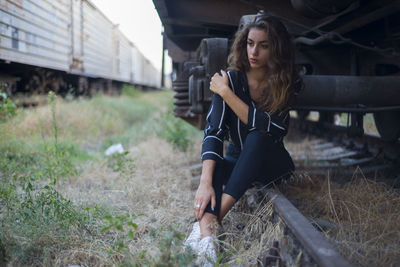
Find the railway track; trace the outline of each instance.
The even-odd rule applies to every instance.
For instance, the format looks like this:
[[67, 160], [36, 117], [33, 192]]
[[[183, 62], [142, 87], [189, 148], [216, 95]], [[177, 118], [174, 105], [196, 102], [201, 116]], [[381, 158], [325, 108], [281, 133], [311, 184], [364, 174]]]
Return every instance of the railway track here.
[[310, 175], [327, 175], [328, 172], [337, 177], [347, 177], [353, 174], [356, 169], [361, 170], [363, 174], [371, 174], [375, 176], [378, 172], [384, 175], [384, 182], [392, 186], [398, 187], [400, 184], [399, 170], [400, 162], [400, 146], [399, 142], [388, 142], [383, 140], [376, 135], [367, 133], [360, 137], [349, 137], [347, 133], [346, 127], [329, 124], [322, 124], [317, 122], [291, 119], [291, 128], [296, 134], [291, 136], [305, 135], [312, 138], [305, 146], [301, 147], [298, 151], [288, 148], [296, 166], [296, 170], [303, 171]]
[[[249, 194], [246, 192], [247, 201], [250, 205], [259, 206], [266, 199], [272, 201], [274, 211], [272, 216], [274, 223], [283, 223], [284, 227], [284, 237], [280, 240], [274, 240], [271, 246], [260, 260], [264, 266], [294, 266], [299, 263], [303, 266], [321, 266], [325, 267], [342, 266], [351, 266], [340, 254], [334, 246], [312, 225], [311, 221], [301, 214], [299, 210], [284, 196], [273, 189], [259, 188]], [[188, 167], [193, 176], [191, 184], [192, 190], [196, 190], [198, 186], [201, 172], [201, 163], [197, 163]], [[319, 229], [324, 228], [320, 225]]]

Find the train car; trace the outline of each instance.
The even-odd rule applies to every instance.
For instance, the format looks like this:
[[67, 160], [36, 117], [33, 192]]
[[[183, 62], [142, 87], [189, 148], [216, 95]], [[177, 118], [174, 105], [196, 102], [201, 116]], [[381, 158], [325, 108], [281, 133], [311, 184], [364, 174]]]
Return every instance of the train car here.
[[141, 85], [146, 85], [145, 87], [160, 87], [161, 74], [152, 64], [136, 47], [132, 47], [132, 53], [134, 60], [134, 64], [132, 65], [133, 81], [136, 86], [140, 88], [147, 89]]
[[89, 94], [99, 90], [112, 90], [120, 88], [124, 82], [144, 87], [160, 88], [160, 73], [124, 35], [91, 1], [87, 0], [0, 0], [0, 79], [3, 83], [3, 87], [10, 95], [17, 91], [35, 93], [43, 93], [52, 90], [58, 93], [66, 93], [72, 90], [76, 94]]
[[239, 26], [249, 22], [259, 13], [277, 16], [286, 26], [292, 35], [297, 48], [297, 64], [303, 77], [304, 87], [294, 108], [300, 117], [305, 117], [311, 111], [318, 111], [321, 124], [333, 124], [333, 114], [340, 112], [349, 113], [348, 134], [355, 136], [363, 136], [363, 120], [365, 113], [373, 113], [377, 129], [383, 140], [396, 141], [400, 136], [400, 8], [399, 1], [357, 0], [324, 0], [320, 1], [304, 0], [234, 0], [230, 1], [220, 0], [153, 0], [165, 30], [164, 43], [173, 61], [173, 68], [176, 78], [173, 84], [175, 92], [175, 115], [184, 119], [200, 128], [204, 127], [204, 117], [210, 103], [212, 95], [209, 90], [210, 77], [217, 71], [225, 67], [232, 39]]

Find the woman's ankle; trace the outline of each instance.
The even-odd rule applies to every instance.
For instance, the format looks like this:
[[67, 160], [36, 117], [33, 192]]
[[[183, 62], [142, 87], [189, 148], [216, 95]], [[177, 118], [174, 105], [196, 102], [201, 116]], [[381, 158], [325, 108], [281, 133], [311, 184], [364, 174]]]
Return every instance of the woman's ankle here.
[[200, 230], [201, 234], [200, 238], [203, 239], [204, 237], [211, 236], [215, 237], [216, 235], [216, 230], [218, 229], [218, 225], [217, 218], [216, 216], [210, 213], [205, 213], [200, 221]]

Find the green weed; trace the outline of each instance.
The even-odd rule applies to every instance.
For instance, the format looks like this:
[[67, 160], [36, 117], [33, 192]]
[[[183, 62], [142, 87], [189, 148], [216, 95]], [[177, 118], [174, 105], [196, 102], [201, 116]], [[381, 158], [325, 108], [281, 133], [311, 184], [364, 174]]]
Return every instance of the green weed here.
[[[1, 90], [0, 91], [0, 123], [4, 123], [5, 122], [12, 117], [16, 115], [17, 111], [17, 107], [14, 101], [11, 100], [6, 93]], [[0, 83], [0, 87], [2, 87], [2, 86]]]
[[156, 108], [150, 104], [135, 98], [126, 97], [122, 97], [117, 101], [113, 98], [108, 98], [101, 95], [98, 95], [91, 100], [93, 106], [96, 107], [96, 111], [101, 114], [107, 115], [109, 119], [119, 119], [123, 124], [124, 128], [127, 128], [133, 124], [143, 121], [151, 115]]
[[114, 154], [109, 157], [107, 166], [112, 169], [112, 170], [117, 172], [126, 173], [130, 175], [134, 174], [134, 170], [135, 166], [134, 161], [133, 159], [128, 157], [129, 151], [125, 151], [124, 153], [118, 153]]
[[138, 228], [138, 224], [134, 223], [134, 219], [138, 216], [142, 216], [142, 214], [138, 215], [130, 214], [126, 214], [128, 215], [114, 216], [108, 215], [104, 217], [106, 224], [101, 231], [104, 232], [111, 230], [115, 230], [118, 232], [118, 236], [114, 242], [112, 249], [118, 252], [122, 252], [128, 248], [128, 242], [134, 239], [135, 232]]
[[28, 263], [45, 256], [47, 251], [53, 251], [52, 245], [55, 241], [58, 245], [68, 239], [68, 231], [73, 227], [88, 230], [89, 223], [87, 213], [81, 208], [75, 205], [71, 201], [66, 199], [57, 191], [55, 187], [60, 178], [77, 174], [77, 170], [72, 161], [70, 151], [74, 151], [70, 146], [60, 143], [58, 137], [58, 127], [56, 119], [55, 93], [49, 92], [49, 102], [51, 106], [53, 140], [43, 139], [43, 143], [40, 149], [27, 148], [24, 144], [15, 140], [1, 144], [0, 149], [1, 156], [0, 161], [0, 203], [4, 204], [8, 216], [1, 217], [2, 231], [0, 235], [5, 253], [19, 259], [20, 263]]
[[124, 84], [122, 90], [122, 95], [123, 95], [134, 98], [139, 96], [140, 94], [139, 90], [134, 86], [129, 84]]
[[0, 183], [0, 198], [1, 202], [3, 202], [7, 210], [7, 214], [9, 217], [10, 213], [10, 212], [13, 201], [15, 201], [16, 194], [16, 185], [13, 183]]
[[[133, 241], [135, 237], [134, 230], [137, 230], [138, 226], [131, 222], [131, 229], [125, 237], [119, 237], [116, 244], [118, 249], [121, 248], [121, 250], [117, 250], [125, 254], [125, 258], [121, 266], [194, 266], [193, 261], [196, 256], [192, 251], [183, 251], [182, 249], [185, 236], [172, 225], [165, 226], [150, 230], [149, 236], [155, 243], [155, 247], [151, 248], [148, 250], [142, 250], [135, 255], [130, 254], [128, 248], [128, 242]], [[117, 219], [113, 227], [119, 230], [121, 234], [124, 230], [126, 234], [127, 223], [120, 224], [121, 219]], [[122, 217], [122, 221], [126, 221], [126, 217]]]
[[154, 258], [149, 260], [149, 265], [154, 266], [189, 266], [195, 257], [194, 253], [186, 252], [182, 252], [183, 243], [185, 235], [180, 232], [174, 227], [170, 225], [170, 226], [161, 227], [161, 228], [154, 232], [154, 238], [160, 241], [158, 243], [159, 254]]
[[167, 111], [164, 116], [160, 119], [158, 124], [159, 126], [157, 133], [157, 135], [173, 145], [176, 148], [182, 151], [187, 151], [195, 134], [198, 134], [199, 131], [188, 123], [181, 119], [177, 118], [173, 115], [173, 106], [171, 102]]

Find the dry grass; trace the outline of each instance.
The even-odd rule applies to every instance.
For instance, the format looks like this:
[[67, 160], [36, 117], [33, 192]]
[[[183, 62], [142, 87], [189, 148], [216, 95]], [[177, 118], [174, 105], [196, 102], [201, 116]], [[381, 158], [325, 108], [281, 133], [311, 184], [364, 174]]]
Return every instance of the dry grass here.
[[[123, 123], [120, 118], [111, 116], [112, 114], [105, 114], [95, 109], [90, 105], [82, 105], [81, 101], [70, 103], [66, 103], [58, 98], [56, 110], [56, 117], [59, 127], [59, 133], [60, 137], [73, 137], [85, 140], [102, 137], [120, 132], [123, 130]], [[16, 137], [22, 137], [31, 136], [40, 133], [46, 135], [52, 132], [52, 120], [50, 106], [46, 105], [47, 106], [41, 106], [36, 109], [26, 111], [26, 113], [17, 123], [10, 125], [9, 133]], [[100, 134], [99, 129], [104, 129]]]
[[[100, 95], [94, 97], [90, 99], [81, 99], [70, 102], [66, 102], [62, 98], [57, 97], [55, 111], [59, 138], [73, 140], [85, 145], [97, 143], [107, 137], [126, 132], [131, 126], [141, 122], [146, 119], [152, 114], [154, 110], [161, 110], [158, 106], [165, 106], [170, 92], [159, 92], [155, 93], [140, 94], [135, 98], [131, 98], [127, 96], [107, 97]], [[53, 128], [52, 119], [52, 113], [50, 105], [46, 105], [31, 109], [20, 110], [19, 114], [15, 119], [8, 121], [0, 132], [0, 136], [7, 138], [27, 139], [52, 137]]]
[[283, 235], [283, 224], [280, 222], [273, 222], [272, 217], [273, 209], [271, 201], [262, 200], [257, 209], [252, 210], [248, 204], [247, 197], [251, 194], [247, 193], [236, 205], [224, 219], [223, 224], [224, 233], [220, 234], [219, 238], [221, 241], [221, 249], [227, 254], [224, 260], [228, 265], [241, 264], [244, 266], [256, 266], [261, 262], [262, 258], [271, 246], [274, 240], [281, 240]]
[[[359, 266], [396, 266], [400, 261], [400, 223], [400, 197], [399, 190], [378, 182], [376, 177], [365, 177], [360, 169], [356, 169], [352, 177], [345, 178], [340, 176], [340, 184], [327, 173], [326, 177], [311, 177], [304, 173], [300, 172], [286, 185], [281, 188], [284, 193], [301, 212], [312, 219], [322, 220], [334, 223], [338, 227], [327, 230], [325, 234], [333, 243], [337, 245], [343, 255], [352, 263]], [[301, 140], [289, 141], [285, 143], [294, 156], [311, 156], [310, 145], [314, 140], [305, 138]]]
[[352, 263], [359, 266], [394, 266], [400, 262], [400, 252], [399, 248], [400, 232], [400, 197], [398, 191], [384, 184], [378, 183], [364, 177], [361, 172], [357, 171], [347, 184], [341, 186], [329, 180], [329, 174], [326, 180], [309, 177], [294, 180], [288, 185], [282, 188], [285, 195], [295, 203], [302, 213], [313, 219], [320, 219], [333, 223], [337, 226], [328, 230], [324, 233], [333, 243], [337, 245], [343, 255]]
[[[69, 244], [58, 244], [57, 251], [40, 264], [46, 266], [67, 266], [71, 264], [78, 264], [82, 266], [110, 266], [127, 262], [142, 263], [141, 254], [146, 249], [147, 257], [154, 258], [160, 253], [158, 245], [152, 231], [167, 225], [174, 225], [180, 232], [189, 233], [193, 219], [192, 203], [195, 192], [190, 190], [191, 175], [187, 168], [191, 163], [200, 161], [201, 138], [194, 139], [192, 148], [186, 153], [174, 149], [172, 145], [154, 135], [151, 135], [130, 147], [128, 156], [131, 160], [122, 172], [113, 171], [108, 165], [108, 160], [102, 157], [83, 163], [83, 171], [79, 176], [66, 178], [58, 183], [58, 189], [64, 197], [79, 205], [91, 207], [97, 206], [114, 215], [129, 214], [145, 214], [134, 219], [139, 227], [135, 232], [134, 238], [129, 241], [129, 255], [109, 249], [121, 235], [116, 231], [92, 234], [71, 228]], [[303, 213], [312, 218], [319, 218], [336, 223], [338, 227], [325, 232], [330, 239], [338, 245], [344, 255], [354, 264], [364, 266], [390, 266], [400, 262], [399, 253], [400, 228], [397, 224], [400, 218], [400, 200], [398, 192], [384, 185], [367, 180], [356, 173], [349, 184], [339, 187], [331, 182], [309, 178], [296, 180], [283, 189]], [[273, 240], [280, 240], [284, 234], [282, 222], [273, 220], [271, 202], [263, 200], [257, 208], [251, 207], [251, 196], [255, 192], [249, 192], [226, 217], [223, 224], [224, 231], [219, 237], [223, 253], [221, 261], [230, 265], [237, 264], [245, 266], [256, 265], [271, 245]], [[82, 144], [96, 142], [108, 136], [123, 133], [127, 128], [127, 123], [135, 124], [141, 117], [125, 119], [95, 101], [86, 106], [81, 103], [65, 103], [60, 100], [57, 104], [57, 119], [61, 138], [74, 138]], [[6, 125], [8, 131], [0, 131], [1, 137], [13, 136], [24, 138], [51, 132], [51, 116], [49, 107], [41, 107]], [[156, 106], [163, 106], [170, 95], [161, 95], [143, 94], [140, 100]], [[291, 151], [302, 151], [308, 146], [307, 142], [291, 145]], [[135, 135], [139, 128], [134, 128], [131, 133]], [[98, 221], [98, 228], [103, 227], [103, 222]], [[127, 114], [133, 110], [127, 109]]]
[[[174, 150], [171, 145], [164, 141], [154, 136], [136, 146], [130, 149], [130, 156], [134, 161], [134, 174], [114, 172], [103, 162], [91, 164], [80, 177], [69, 179], [66, 184], [59, 186], [66, 194], [67, 198], [86, 202], [90, 204], [103, 204], [110, 205], [114, 209], [127, 211], [138, 214], [151, 212], [150, 214], [155, 216], [159, 220], [167, 219], [171, 221], [171, 216], [175, 217], [177, 212], [184, 210], [187, 208], [182, 205], [190, 194], [187, 190], [189, 186], [188, 171], [184, 168], [188, 163], [185, 154], [179, 151]], [[166, 207], [171, 207], [171, 210], [166, 211]], [[158, 215], [158, 212], [163, 213]]]
[[[135, 232], [135, 238], [129, 244], [131, 260], [140, 262], [139, 255], [141, 251], [146, 250], [149, 257], [154, 257], [159, 253], [156, 242], [150, 235], [151, 230], [168, 225], [175, 225], [179, 231], [185, 232], [188, 228], [192, 219], [192, 204], [193, 194], [190, 190], [190, 172], [186, 169], [193, 151], [185, 153], [174, 150], [172, 146], [165, 141], [154, 136], [130, 149], [130, 156], [134, 163], [134, 172], [118, 173], [108, 168], [106, 162], [92, 163], [80, 177], [69, 179], [58, 187], [67, 198], [77, 202], [83, 202], [90, 206], [98, 205], [106, 207], [111, 210], [115, 215], [128, 213], [133, 214], [145, 214], [136, 218], [135, 222], [139, 225], [139, 229]], [[89, 247], [103, 246], [103, 248], [110, 244], [117, 237], [106, 234], [95, 239], [86, 249], [79, 248], [61, 252], [57, 257], [63, 264], [76, 262], [98, 266], [107, 265], [110, 259], [92, 252]], [[124, 255], [120, 255], [113, 260], [120, 263], [123, 259]]]

